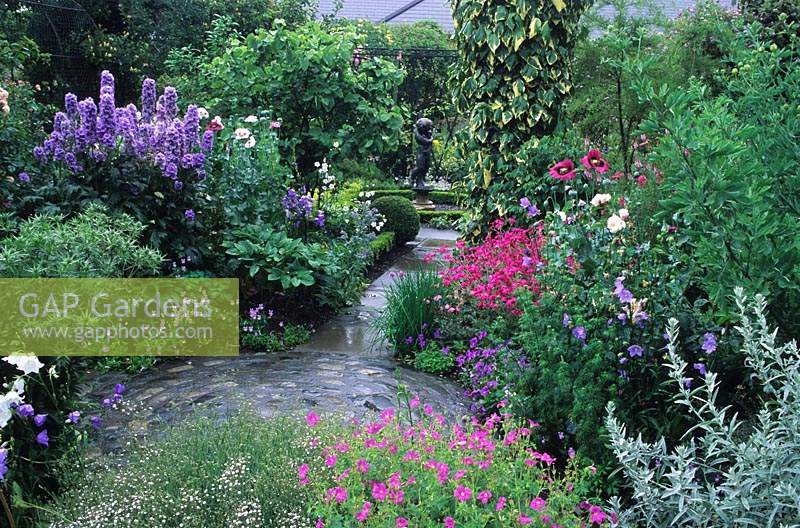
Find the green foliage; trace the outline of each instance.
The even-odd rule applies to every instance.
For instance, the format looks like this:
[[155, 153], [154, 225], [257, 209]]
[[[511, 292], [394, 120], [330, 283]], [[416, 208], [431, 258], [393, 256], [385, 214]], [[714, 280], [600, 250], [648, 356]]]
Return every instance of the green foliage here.
[[372, 241], [370, 243], [370, 248], [373, 260], [374, 260], [387, 253], [395, 246], [395, 234], [391, 231], [383, 231]]
[[438, 273], [432, 270], [421, 270], [402, 275], [386, 289], [387, 306], [376, 321], [376, 327], [382, 336], [400, 356], [407, 357], [411, 355], [419, 336], [427, 334], [427, 330], [437, 327], [437, 321], [440, 315], [438, 303], [433, 298], [443, 293], [443, 287]]
[[419, 231], [420, 227], [420, 216], [409, 200], [399, 196], [386, 196], [376, 200], [372, 203], [372, 207], [386, 219], [385, 229], [395, 232], [396, 243], [403, 244], [414, 239]]
[[793, 0], [743, 0], [740, 4], [743, 12], [757, 21], [767, 29], [769, 40], [782, 47], [792, 44], [796, 46], [800, 40], [800, 5]]
[[362, 40], [351, 30], [322, 28], [318, 23], [308, 23], [292, 29], [285, 22], [278, 22], [272, 30], [259, 30], [244, 37], [234, 36], [220, 53], [213, 56], [201, 56], [197, 74], [182, 78], [177, 84], [192, 93], [208, 98], [206, 102], [210, 110], [223, 115], [247, 115], [255, 108], [267, 109], [282, 122], [281, 145], [282, 159], [295, 163], [299, 174], [309, 179], [304, 182], [311, 189], [319, 184], [313, 177], [315, 162], [322, 162], [324, 158], [364, 158], [377, 155], [396, 146], [402, 119], [392, 95], [404, 76], [390, 61], [372, 57], [357, 64], [352, 60]]
[[417, 351], [414, 357], [414, 367], [419, 370], [434, 374], [443, 374], [452, 370], [455, 365], [455, 355], [443, 350], [437, 342], [430, 342], [421, 350]]
[[361, 181], [364, 186], [370, 188], [383, 186], [389, 183], [389, 179], [376, 164], [352, 159], [343, 159], [335, 163], [334, 171], [338, 180], [343, 183], [355, 180]]
[[591, 3], [583, 0], [527, 0], [488, 2], [476, 0], [457, 0], [454, 4], [455, 37], [462, 59], [457, 72], [457, 100], [459, 109], [469, 115], [469, 135], [462, 149], [470, 171], [467, 180], [467, 202], [479, 218], [486, 219], [500, 213], [500, 207], [490, 199], [495, 195], [490, 188], [493, 181], [510, 179], [508, 175], [524, 158], [518, 152], [521, 146], [533, 138], [548, 134], [555, 128], [562, 100], [571, 92], [573, 83], [569, 67], [578, 34], [578, 20]]
[[259, 289], [275, 290], [279, 285], [283, 291], [315, 285], [317, 278], [317, 274], [331, 269], [334, 265], [321, 244], [304, 242], [303, 240], [291, 238], [284, 232], [261, 226], [252, 225], [239, 229], [232, 230], [222, 244], [226, 250], [226, 254], [232, 257], [230, 266], [244, 281]]
[[[415, 196], [415, 192], [410, 189], [375, 189], [371, 191], [370, 199], [378, 199], [387, 196], [401, 196], [410, 200], [413, 200]], [[456, 193], [449, 191], [431, 191], [428, 196], [434, 203], [439, 204], [451, 205], [455, 204], [457, 198]]]
[[154, 250], [140, 245], [138, 241], [144, 229], [142, 225], [127, 215], [111, 216], [105, 207], [93, 204], [84, 212], [68, 220], [56, 215], [38, 215], [20, 223], [18, 234], [0, 241], [0, 276], [9, 277], [121, 277], [154, 275], [162, 262], [162, 255]]
[[460, 210], [419, 210], [420, 221], [429, 223], [440, 222], [450, 225], [454, 225], [464, 218], [467, 212]]
[[686, 433], [681, 444], [670, 446], [663, 438], [653, 443], [627, 436], [625, 427], [616, 419], [614, 405], [609, 405], [606, 426], [610, 434], [610, 441], [632, 494], [632, 504], [626, 509], [615, 500], [622, 527], [657, 527], [672, 525], [705, 527], [743, 525], [773, 527], [790, 525], [799, 519], [798, 490], [800, 483], [800, 355], [796, 342], [781, 345], [776, 342], [777, 331], [770, 328], [766, 319], [766, 303], [763, 296], [756, 296], [755, 301], [748, 301], [741, 288], [736, 288], [736, 299], [740, 321], [737, 329], [743, 340], [742, 348], [748, 366], [763, 387], [767, 397], [760, 412], [751, 423], [744, 422], [716, 401], [719, 388], [718, 374], [708, 371], [702, 384], [693, 389], [685, 384], [688, 366], [677, 350], [678, 320], [670, 320], [667, 366], [677, 404], [685, 408], [693, 418], [694, 425]]
[[732, 320], [734, 312], [727, 295], [735, 286], [743, 286], [748, 293], [768, 293], [775, 301], [772, 314], [785, 330], [797, 336], [798, 325], [787, 316], [800, 309], [800, 242], [796, 236], [800, 207], [796, 197], [800, 181], [797, 177], [798, 146], [788, 138], [800, 133], [800, 118], [796, 110], [800, 105], [800, 73], [789, 65], [797, 56], [797, 51], [775, 49], [769, 50], [759, 44], [756, 34], [750, 33], [741, 41], [740, 68], [729, 82], [728, 93], [714, 98], [701, 86], [675, 91], [656, 87], [651, 79], [640, 79], [636, 87], [641, 98], [654, 108], [641, 129], [650, 135], [666, 132], [653, 150], [652, 160], [663, 171], [665, 184], [671, 191], [661, 202], [657, 217], [667, 221], [677, 221], [689, 247], [684, 264], [693, 272], [693, 286], [719, 307], [718, 316], [721, 322]]
[[[168, 430], [160, 440], [133, 444], [117, 457], [94, 459], [88, 453], [74, 467], [79, 469], [68, 476], [69, 489], [49, 509], [49, 526], [64, 528], [82, 526], [110, 526], [122, 522], [121, 513], [125, 516], [124, 525], [171, 526], [176, 522], [188, 528], [219, 528], [254, 526], [268, 528], [311, 523], [306, 515], [308, 496], [306, 489], [297, 485], [296, 468], [310, 455], [306, 440], [298, 423], [289, 419], [264, 420], [251, 411], [244, 411], [226, 419], [213, 416], [194, 415]], [[131, 497], [136, 497], [135, 507], [131, 506]]]
[[171, 51], [183, 48], [205, 51], [205, 35], [212, 30], [215, 19], [222, 14], [245, 34], [261, 28], [271, 28], [277, 19], [283, 19], [293, 26], [314, 18], [315, 2], [304, 0], [163, 0], [148, 2], [137, 0], [116, 0], [112, 2], [96, 0], [83, 0], [82, 4], [97, 23], [97, 28], [83, 46], [82, 52], [90, 66], [96, 67], [98, 71], [114, 64], [113, 72], [117, 79], [120, 98], [133, 99], [138, 96], [137, 90], [143, 77], [158, 78], [165, 72], [165, 63]]
[[[73, 460], [77, 452], [86, 439], [85, 430], [65, 423], [66, 416], [78, 407], [80, 390], [83, 379], [77, 358], [59, 357], [55, 358], [40, 358], [44, 366], [37, 372], [20, 377], [20, 371], [5, 361], [0, 361], [0, 392], [5, 396], [12, 388], [19, 389], [14, 383], [24, 382], [24, 403], [32, 405], [36, 413], [48, 415], [45, 424], [49, 438], [49, 447], [41, 446], [35, 439], [40, 430], [35, 427], [30, 418], [22, 418], [16, 411], [11, 419], [2, 429], [3, 448], [7, 449], [8, 459], [6, 463], [8, 467], [0, 493], [9, 501], [17, 527], [24, 528], [36, 526], [34, 520], [37, 516], [36, 504], [41, 504], [48, 500], [58, 491], [61, 471], [66, 461]], [[6, 520], [5, 513], [1, 513], [0, 519]]]
[[272, 321], [261, 319], [245, 319], [241, 321], [242, 331], [241, 342], [242, 346], [257, 352], [277, 352], [289, 350], [301, 344], [308, 342], [311, 336], [310, 330], [306, 326], [286, 323], [276, 329], [271, 325]]

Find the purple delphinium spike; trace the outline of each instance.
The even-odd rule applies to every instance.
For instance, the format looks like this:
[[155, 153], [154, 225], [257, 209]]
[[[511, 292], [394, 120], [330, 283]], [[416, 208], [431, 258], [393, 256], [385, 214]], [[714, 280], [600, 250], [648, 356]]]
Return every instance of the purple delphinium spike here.
[[142, 111], [141, 109], [142, 117], [142, 121], [149, 122], [155, 117], [156, 107], [156, 82], [152, 79], [148, 78], [143, 81], [141, 99]]
[[67, 93], [65, 96], [65, 109], [66, 113], [69, 118], [73, 123], [77, 123], [80, 116], [78, 106], [78, 100], [76, 95], [72, 93]]
[[194, 147], [198, 144], [199, 124], [200, 120], [197, 106], [192, 104], [187, 109], [183, 122], [182, 130], [183, 130], [185, 144], [190, 148]]

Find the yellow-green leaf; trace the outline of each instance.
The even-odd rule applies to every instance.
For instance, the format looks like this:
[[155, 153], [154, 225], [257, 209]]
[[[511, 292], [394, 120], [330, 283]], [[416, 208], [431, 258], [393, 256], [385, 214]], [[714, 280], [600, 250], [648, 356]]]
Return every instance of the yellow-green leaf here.
[[558, 12], [560, 12], [566, 7], [566, 3], [562, 0], [552, 0], [552, 1]]

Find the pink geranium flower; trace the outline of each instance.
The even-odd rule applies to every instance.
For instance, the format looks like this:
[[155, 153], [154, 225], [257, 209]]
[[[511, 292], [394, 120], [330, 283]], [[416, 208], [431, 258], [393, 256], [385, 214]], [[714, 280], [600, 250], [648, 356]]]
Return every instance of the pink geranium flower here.
[[573, 161], [569, 159], [565, 159], [559, 162], [549, 168], [550, 175], [554, 178], [561, 181], [568, 181], [574, 179], [576, 176], [575, 166]]
[[546, 505], [546, 501], [540, 497], [537, 496], [531, 501], [530, 506], [533, 510], [538, 511], [542, 511]]
[[319, 421], [319, 416], [311, 410], [306, 416], [306, 422], [309, 427], [314, 427]]
[[460, 485], [455, 488], [454, 493], [454, 497], [460, 502], [466, 502], [472, 498], [472, 491], [470, 488]]

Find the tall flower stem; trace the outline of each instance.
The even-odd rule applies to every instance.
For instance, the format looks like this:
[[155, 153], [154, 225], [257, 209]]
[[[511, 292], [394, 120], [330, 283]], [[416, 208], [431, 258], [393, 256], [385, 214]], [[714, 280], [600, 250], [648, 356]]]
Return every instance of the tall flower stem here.
[[8, 520], [10, 528], [17, 528], [11, 511], [6, 499], [5, 494], [5, 485], [0, 491], [0, 502], [2, 503], [3, 509]]

